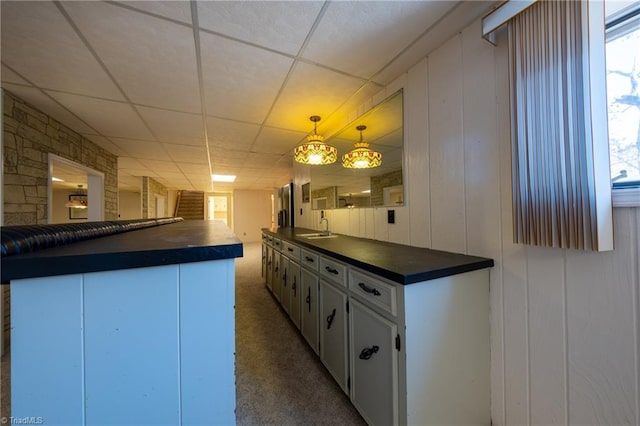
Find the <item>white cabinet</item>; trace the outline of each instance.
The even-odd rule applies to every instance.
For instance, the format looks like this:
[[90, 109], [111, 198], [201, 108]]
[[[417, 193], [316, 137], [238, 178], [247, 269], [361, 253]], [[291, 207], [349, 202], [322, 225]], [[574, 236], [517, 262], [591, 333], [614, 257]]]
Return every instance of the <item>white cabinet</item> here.
[[351, 401], [369, 425], [398, 425], [398, 357], [399, 351], [396, 346], [397, 332], [397, 325], [363, 305], [351, 297], [350, 302], [350, 317]]
[[268, 245], [266, 249], [266, 274], [265, 279], [268, 290], [273, 290], [273, 257], [274, 251], [272, 247]]
[[348, 339], [347, 296], [345, 292], [340, 290], [332, 284], [321, 278], [320, 283], [320, 356], [322, 362], [346, 394], [349, 394], [347, 386], [349, 374], [348, 373]]
[[323, 253], [273, 237], [273, 243], [266, 250], [266, 280], [273, 282], [273, 292], [309, 344], [369, 425], [427, 425], [490, 424], [489, 269], [482, 269], [409, 284], [400, 284]]
[[319, 279], [315, 272], [302, 267], [301, 274], [301, 295], [302, 299], [301, 314], [301, 330], [302, 334], [317, 355], [319, 353], [318, 342], [318, 326], [319, 322], [318, 313], [319, 300], [318, 302]]

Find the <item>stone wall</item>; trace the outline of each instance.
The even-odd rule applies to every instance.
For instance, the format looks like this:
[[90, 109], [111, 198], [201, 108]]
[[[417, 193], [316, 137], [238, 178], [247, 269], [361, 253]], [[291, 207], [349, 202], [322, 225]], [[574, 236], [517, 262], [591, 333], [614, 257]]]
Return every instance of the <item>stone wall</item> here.
[[403, 185], [403, 180], [402, 169], [377, 176], [373, 176], [370, 178], [371, 196], [371, 206], [380, 206], [384, 205], [384, 196], [383, 189], [389, 187]]
[[104, 199], [105, 207], [104, 216], [105, 220], [117, 220], [118, 177], [117, 172], [117, 157], [54, 119], [32, 107], [3, 89], [3, 127], [4, 185], [3, 189], [4, 217], [4, 225], [47, 224], [48, 182], [48, 154], [52, 153], [100, 172], [104, 173]]
[[311, 191], [311, 201], [313, 207], [313, 200], [317, 198], [327, 198], [326, 205], [326, 209], [333, 209], [338, 207], [338, 200], [337, 202], [338, 194], [337, 188], [338, 187], [334, 186], [329, 187]]
[[164, 197], [164, 206], [165, 212], [164, 217], [173, 216], [173, 212], [168, 212], [168, 189], [163, 185], [152, 178], [147, 176], [142, 176], [142, 218], [156, 218], [157, 216], [155, 199], [158, 195]]

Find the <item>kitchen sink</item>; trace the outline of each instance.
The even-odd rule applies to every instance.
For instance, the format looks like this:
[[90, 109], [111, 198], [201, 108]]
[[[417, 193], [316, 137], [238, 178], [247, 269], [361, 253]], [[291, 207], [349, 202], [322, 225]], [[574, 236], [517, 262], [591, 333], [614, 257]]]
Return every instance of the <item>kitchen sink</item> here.
[[298, 234], [296, 234], [296, 237], [301, 237], [309, 239], [319, 239], [336, 238], [339, 236], [335, 234], [328, 234], [320, 232], [318, 233]]

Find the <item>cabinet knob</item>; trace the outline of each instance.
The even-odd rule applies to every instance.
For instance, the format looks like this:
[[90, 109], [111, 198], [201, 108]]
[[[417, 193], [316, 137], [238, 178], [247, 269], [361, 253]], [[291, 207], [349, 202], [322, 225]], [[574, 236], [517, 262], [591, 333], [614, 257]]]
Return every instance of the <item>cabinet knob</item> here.
[[314, 260], [312, 257], [307, 256], [305, 256], [305, 260], [309, 262], [312, 262], [313, 264]]
[[361, 282], [358, 285], [362, 290], [375, 296], [380, 296], [381, 294], [376, 288], [372, 288], [367, 286], [365, 283]]
[[359, 356], [359, 358], [363, 360], [367, 360], [371, 358], [373, 355], [379, 351], [379, 347], [376, 345], [374, 345], [370, 348], [364, 348], [361, 352]]

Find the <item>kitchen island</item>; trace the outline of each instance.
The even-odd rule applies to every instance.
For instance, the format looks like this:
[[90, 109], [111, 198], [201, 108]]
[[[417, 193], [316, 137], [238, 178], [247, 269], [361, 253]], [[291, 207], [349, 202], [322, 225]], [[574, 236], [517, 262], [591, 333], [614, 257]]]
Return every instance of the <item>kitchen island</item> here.
[[45, 424], [76, 425], [105, 424], [235, 424], [234, 327], [234, 258], [242, 256], [242, 244], [223, 223], [208, 221], [185, 221], [164, 224], [2, 258], [2, 282], [11, 284], [12, 417], [40, 417]]

